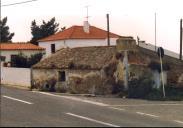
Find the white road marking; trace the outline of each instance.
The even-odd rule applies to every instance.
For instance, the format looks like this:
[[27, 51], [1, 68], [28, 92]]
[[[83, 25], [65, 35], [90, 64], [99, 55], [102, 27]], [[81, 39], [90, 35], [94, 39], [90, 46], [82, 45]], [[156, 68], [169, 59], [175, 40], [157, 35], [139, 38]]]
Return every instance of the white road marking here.
[[120, 127], [120, 126], [108, 123], [100, 121], [86, 117], [78, 115], [71, 113], [65, 113], [68, 115], [72, 116], [83, 119], [97, 123], [101, 124], [112, 127]]
[[155, 118], [160, 117], [152, 114], [150, 114], [139, 112], [135, 112], [138, 114], [148, 116], [153, 117], [157, 117]]
[[33, 103], [22, 100], [11, 97], [3, 95], [5, 96], [2, 97], [9, 99], [16, 101], [17, 101], [31, 105], [32, 103], [33, 105]]
[[172, 104], [174, 103], [170, 104], [166, 103], [168, 104], [160, 104], [156, 103], [158, 104], [138, 104], [134, 105], [136, 104], [126, 105], [111, 105], [109, 106], [116, 107], [121, 107], [119, 106], [124, 107], [130, 107], [133, 106], [131, 107], [135, 106], [133, 107], [147, 106], [183, 106], [183, 104]]
[[47, 95], [57, 97], [68, 99], [81, 102], [92, 104], [100, 106], [108, 106], [110, 105], [106, 104], [98, 102], [86, 100], [74, 97], [69, 96], [65, 96], [55, 95], [50, 93], [44, 92], [32, 91], [34, 92]]
[[175, 120], [174, 119], [175, 122], [183, 124], [183, 121]]
[[109, 108], [122, 111], [125, 111], [125, 109], [112, 107], [109, 107]]

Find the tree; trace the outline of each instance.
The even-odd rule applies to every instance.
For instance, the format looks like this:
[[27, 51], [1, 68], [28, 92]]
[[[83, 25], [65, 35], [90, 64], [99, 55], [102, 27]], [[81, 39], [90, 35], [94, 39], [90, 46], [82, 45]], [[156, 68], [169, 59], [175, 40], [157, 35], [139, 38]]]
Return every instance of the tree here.
[[0, 21], [0, 35], [1, 39], [0, 37], [0, 42], [11, 42], [11, 40], [14, 35], [14, 33], [10, 33], [9, 31], [9, 27], [6, 25], [7, 21], [7, 17], [6, 17], [1, 20]]
[[44, 20], [42, 21], [42, 25], [37, 25], [35, 20], [32, 21], [31, 26], [31, 30], [32, 38], [30, 42], [37, 45], [38, 43], [37, 41], [40, 39], [47, 37], [56, 33], [58, 30], [59, 23], [56, 23], [55, 21], [55, 17], [53, 17], [50, 21], [46, 22]]

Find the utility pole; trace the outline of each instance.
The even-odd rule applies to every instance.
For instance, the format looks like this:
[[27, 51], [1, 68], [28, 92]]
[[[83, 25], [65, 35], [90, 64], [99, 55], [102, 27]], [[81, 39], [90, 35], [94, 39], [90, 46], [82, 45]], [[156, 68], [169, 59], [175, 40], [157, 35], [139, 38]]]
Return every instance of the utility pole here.
[[110, 36], [109, 23], [109, 14], [105, 15], [107, 16], [107, 41], [109, 47], [110, 45]]
[[86, 8], [86, 14], [87, 12], [86, 17], [87, 22], [89, 18], [88, 10], [89, 6], [89, 5], [85, 6]]
[[182, 60], [182, 35], [183, 37], [182, 32], [183, 31], [182, 24], [182, 18], [180, 21], [180, 60]]
[[156, 47], [156, 12], [155, 15], [155, 53], [157, 48]]

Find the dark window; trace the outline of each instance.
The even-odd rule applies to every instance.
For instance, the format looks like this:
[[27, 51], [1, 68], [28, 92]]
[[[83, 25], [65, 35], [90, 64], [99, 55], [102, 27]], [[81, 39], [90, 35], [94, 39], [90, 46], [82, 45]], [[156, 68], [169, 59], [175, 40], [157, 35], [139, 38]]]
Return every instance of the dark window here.
[[66, 81], [66, 76], [65, 71], [59, 71], [59, 81], [64, 82], [62, 81]]
[[3, 61], [5, 61], [6, 57], [4, 56], [0, 56], [0, 60]]
[[55, 44], [51, 44], [51, 53], [55, 53]]

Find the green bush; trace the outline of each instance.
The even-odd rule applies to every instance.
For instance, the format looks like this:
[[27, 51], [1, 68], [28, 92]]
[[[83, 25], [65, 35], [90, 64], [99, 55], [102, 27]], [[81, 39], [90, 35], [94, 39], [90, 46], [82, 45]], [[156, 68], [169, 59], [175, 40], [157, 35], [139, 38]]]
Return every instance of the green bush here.
[[27, 65], [27, 57], [20, 53], [19, 55], [12, 57], [11, 64], [12, 67], [17, 67], [28, 68]]
[[28, 68], [29, 68], [33, 65], [39, 62], [42, 58], [43, 54], [41, 53], [36, 54], [32, 55], [31, 54], [31, 58], [30, 56], [29, 58], [21, 53], [20, 54], [12, 58], [11, 65], [13, 67]]
[[[156, 71], [161, 72], [161, 66], [159, 62], [153, 61], [147, 66], [153, 70], [158, 70]], [[169, 64], [165, 63], [163, 63], [162, 67], [163, 65], [163, 70], [167, 71], [171, 69], [170, 68]]]
[[153, 89], [153, 80], [149, 78], [142, 78], [142, 77], [138, 79], [133, 79], [133, 80], [129, 82], [128, 97], [131, 98], [143, 98], [149, 94]]
[[160, 89], [153, 89], [145, 98], [145, 99], [152, 100], [162, 100], [160, 101], [165, 100], [182, 101], [183, 99], [183, 89], [179, 88], [175, 88], [174, 86], [167, 85], [169, 86], [165, 86], [165, 92], [166, 96], [164, 99], [163, 94], [162, 88]]

